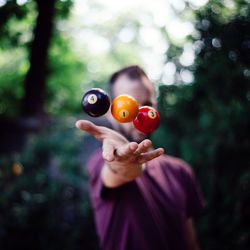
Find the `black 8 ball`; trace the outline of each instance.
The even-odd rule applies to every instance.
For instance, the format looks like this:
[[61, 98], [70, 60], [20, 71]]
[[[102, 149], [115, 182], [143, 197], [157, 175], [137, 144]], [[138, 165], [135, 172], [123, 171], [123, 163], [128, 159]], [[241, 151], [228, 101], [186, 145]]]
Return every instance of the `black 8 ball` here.
[[82, 99], [82, 107], [84, 112], [93, 117], [98, 117], [103, 115], [109, 110], [110, 104], [110, 99], [107, 93], [103, 90], [99, 88], [93, 88], [91, 89], [85, 93]]

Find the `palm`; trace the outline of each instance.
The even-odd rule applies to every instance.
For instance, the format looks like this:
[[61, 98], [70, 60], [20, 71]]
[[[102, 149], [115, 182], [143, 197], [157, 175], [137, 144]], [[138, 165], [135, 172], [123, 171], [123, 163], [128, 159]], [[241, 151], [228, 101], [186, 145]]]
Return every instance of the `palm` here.
[[113, 130], [102, 126], [97, 126], [89, 121], [81, 120], [76, 123], [76, 127], [88, 133], [93, 136], [98, 140], [102, 141], [103, 145], [103, 157], [106, 162], [112, 170], [124, 176], [131, 178], [135, 177], [139, 175], [142, 169], [142, 164], [155, 158], [164, 153], [162, 148], [154, 149], [156, 150], [151, 149], [152, 145], [151, 141], [147, 139], [138, 144], [139, 143], [133, 142], [129, 142], [125, 137]]

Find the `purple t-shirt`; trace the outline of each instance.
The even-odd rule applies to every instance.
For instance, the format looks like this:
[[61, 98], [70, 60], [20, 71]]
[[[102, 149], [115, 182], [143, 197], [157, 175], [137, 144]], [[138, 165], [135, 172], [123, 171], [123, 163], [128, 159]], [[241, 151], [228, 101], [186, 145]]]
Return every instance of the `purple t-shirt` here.
[[187, 218], [195, 216], [201, 211], [204, 206], [204, 202], [191, 169], [187, 164], [180, 159], [164, 155], [147, 163], [147, 165], [142, 175], [134, 180], [117, 188], [108, 188], [103, 185], [100, 175], [103, 162], [101, 150], [98, 150], [91, 158], [87, 166], [90, 176], [90, 196], [94, 210], [96, 226], [102, 250], [183, 250], [187, 249], [186, 234], [184, 224]]

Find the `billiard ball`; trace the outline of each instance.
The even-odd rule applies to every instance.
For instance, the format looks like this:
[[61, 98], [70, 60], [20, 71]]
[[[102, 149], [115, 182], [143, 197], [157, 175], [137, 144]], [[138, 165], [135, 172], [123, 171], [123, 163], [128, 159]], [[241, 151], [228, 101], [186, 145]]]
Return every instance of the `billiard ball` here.
[[123, 123], [132, 122], [135, 118], [138, 112], [138, 108], [139, 108], [137, 101], [131, 96], [127, 95], [120, 95], [114, 99], [111, 106], [111, 112], [113, 116], [118, 122]]
[[135, 128], [141, 132], [147, 134], [151, 133], [155, 130], [157, 129], [160, 124], [160, 117], [158, 112], [152, 107], [147, 106], [143, 106], [139, 108], [138, 113], [136, 117], [133, 122]]
[[110, 104], [110, 99], [107, 93], [103, 90], [99, 88], [93, 88], [91, 89], [85, 93], [82, 99], [82, 107], [84, 112], [93, 117], [98, 117], [103, 115], [109, 110]]

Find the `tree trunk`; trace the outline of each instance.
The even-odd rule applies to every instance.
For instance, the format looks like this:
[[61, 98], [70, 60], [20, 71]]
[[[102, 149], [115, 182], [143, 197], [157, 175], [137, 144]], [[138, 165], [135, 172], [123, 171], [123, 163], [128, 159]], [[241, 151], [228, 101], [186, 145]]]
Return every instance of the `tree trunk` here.
[[46, 88], [47, 61], [49, 44], [51, 39], [53, 27], [53, 21], [55, 10], [55, 4], [56, 0], [36, 0], [37, 4], [38, 12], [37, 22], [34, 31], [34, 38], [33, 42], [31, 46], [30, 55], [30, 67], [25, 80], [25, 95], [23, 101], [23, 115], [26, 117], [43, 117], [45, 113], [44, 110], [44, 100]]

